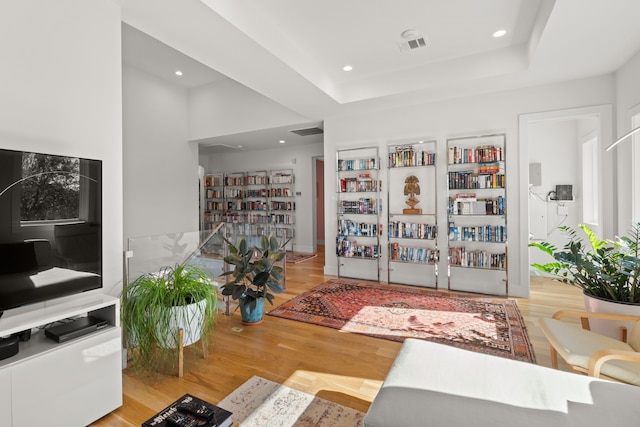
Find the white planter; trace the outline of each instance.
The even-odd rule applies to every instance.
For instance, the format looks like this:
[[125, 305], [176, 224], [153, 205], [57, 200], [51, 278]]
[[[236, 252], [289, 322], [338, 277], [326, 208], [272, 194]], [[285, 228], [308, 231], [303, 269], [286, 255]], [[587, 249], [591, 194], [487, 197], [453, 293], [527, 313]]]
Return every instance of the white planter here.
[[[611, 301], [597, 298], [583, 293], [586, 311], [591, 312], [601, 312], [621, 314], [634, 315], [640, 316], [640, 304], [631, 304]], [[595, 332], [617, 339], [621, 339], [622, 335], [622, 327], [626, 327], [629, 334], [636, 322], [625, 322], [596, 319], [590, 319], [590, 329]]]
[[158, 334], [166, 336], [165, 343], [167, 348], [176, 348], [178, 344], [177, 340], [179, 328], [184, 330], [183, 346], [187, 346], [196, 342], [201, 338], [203, 324], [207, 300], [202, 301], [184, 306], [170, 307], [171, 315], [171, 320], [167, 331], [160, 331], [158, 328]]

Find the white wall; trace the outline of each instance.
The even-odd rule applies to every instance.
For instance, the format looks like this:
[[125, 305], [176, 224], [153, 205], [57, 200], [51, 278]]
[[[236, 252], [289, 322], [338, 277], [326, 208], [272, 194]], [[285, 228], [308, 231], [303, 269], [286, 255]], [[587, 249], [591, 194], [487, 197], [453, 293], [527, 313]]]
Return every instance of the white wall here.
[[[632, 223], [632, 186], [631, 182], [632, 168], [638, 168], [638, 165], [634, 165], [632, 159], [631, 138], [619, 144], [610, 154], [616, 163], [617, 197], [618, 211], [616, 229], [616, 235], [627, 235]], [[629, 113], [632, 108], [640, 104], [640, 52], [633, 57], [621, 68], [616, 72], [616, 86], [617, 130], [616, 137], [620, 137], [631, 130], [631, 120]]]
[[[522, 273], [521, 260], [526, 258], [527, 239], [522, 237], [520, 221], [521, 198], [527, 198], [528, 171], [520, 171], [520, 152], [518, 138], [518, 116], [525, 113], [554, 110], [601, 104], [614, 104], [614, 80], [612, 75], [589, 79], [496, 93], [430, 104], [423, 104], [357, 115], [327, 118], [324, 123], [325, 135], [324, 155], [326, 159], [334, 158], [336, 148], [378, 145], [384, 154], [388, 143], [397, 140], [416, 138], [438, 139], [438, 158], [444, 159], [446, 137], [484, 134], [488, 132], [507, 132], [507, 157], [509, 258], [509, 293], [515, 296], [528, 296], [528, 270]], [[326, 242], [335, 241], [336, 234], [335, 173], [335, 163], [327, 161], [325, 166], [326, 230]], [[446, 201], [446, 168], [444, 160], [439, 160], [438, 183], [441, 195], [438, 204], [440, 212]], [[332, 251], [326, 250], [325, 274], [337, 274], [336, 257]], [[444, 213], [437, 218], [442, 228], [446, 223], [446, 208]], [[613, 216], [613, 209], [609, 206], [605, 219]], [[607, 191], [612, 192], [611, 182], [606, 182]], [[446, 247], [446, 242], [439, 242], [441, 248]], [[528, 152], [524, 164], [528, 164]]]
[[208, 173], [219, 172], [240, 172], [260, 170], [293, 169], [295, 177], [295, 191], [302, 194], [295, 197], [296, 205], [296, 213], [295, 250], [303, 252], [314, 252], [316, 248], [313, 223], [314, 195], [313, 186], [315, 181], [314, 170], [314, 157], [323, 156], [323, 144], [317, 143], [295, 146], [287, 148], [245, 152], [234, 152], [217, 155], [201, 156], [201, 163]]
[[189, 122], [189, 140], [195, 140], [217, 136], [234, 134], [289, 125], [296, 125], [310, 120], [268, 98], [230, 79], [225, 79], [189, 90], [188, 106]]
[[185, 89], [128, 66], [123, 66], [123, 103], [124, 183], [124, 229], [125, 245], [128, 238], [174, 233], [198, 231], [199, 226], [198, 177], [198, 159], [197, 146], [187, 140], [187, 93]]
[[0, 147], [98, 159], [103, 161], [103, 221], [104, 291], [116, 296], [120, 291], [122, 270], [122, 145], [120, 6], [111, 0], [58, 0], [54, 2], [45, 0], [27, 0], [15, 2], [3, 2], [0, 18], [0, 51], [3, 64], [0, 70]]

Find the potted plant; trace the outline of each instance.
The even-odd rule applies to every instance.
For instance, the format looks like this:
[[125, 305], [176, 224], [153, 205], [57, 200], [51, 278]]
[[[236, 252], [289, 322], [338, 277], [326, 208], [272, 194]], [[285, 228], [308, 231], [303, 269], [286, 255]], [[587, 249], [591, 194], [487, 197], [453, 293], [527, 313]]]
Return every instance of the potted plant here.
[[225, 238], [229, 249], [229, 254], [224, 259], [225, 263], [234, 266], [233, 270], [224, 272], [223, 275], [230, 275], [233, 279], [222, 285], [221, 290], [222, 295], [228, 296], [238, 301], [243, 323], [250, 325], [259, 323], [263, 320], [265, 298], [272, 306], [274, 298], [272, 293], [281, 293], [284, 289], [281, 282], [283, 278], [283, 268], [275, 264], [284, 259], [286, 252], [274, 236], [269, 237], [261, 236], [260, 247], [249, 247], [246, 240], [242, 237], [235, 245]]
[[[587, 225], [579, 225], [588, 241], [588, 245], [575, 229], [565, 226], [560, 228], [569, 239], [561, 251], [548, 242], [533, 242], [528, 245], [537, 248], [553, 257], [555, 261], [544, 264], [532, 264], [533, 267], [555, 276], [555, 280], [578, 287], [584, 292], [586, 310], [597, 311], [612, 311], [632, 315], [636, 309], [640, 312], [640, 223], [635, 223], [627, 235], [613, 240], [600, 240]], [[600, 308], [603, 304], [606, 308]]]
[[179, 329], [183, 330], [183, 347], [203, 339], [205, 347], [208, 335], [212, 332], [218, 307], [218, 297], [212, 274], [202, 267], [189, 264], [172, 267], [164, 267], [157, 273], [144, 274], [126, 286], [123, 291], [121, 301], [121, 321], [125, 336], [125, 344], [127, 348], [136, 348], [132, 353], [134, 363], [142, 367], [157, 369], [169, 362], [175, 363], [178, 354], [174, 349], [181, 345], [178, 341]]

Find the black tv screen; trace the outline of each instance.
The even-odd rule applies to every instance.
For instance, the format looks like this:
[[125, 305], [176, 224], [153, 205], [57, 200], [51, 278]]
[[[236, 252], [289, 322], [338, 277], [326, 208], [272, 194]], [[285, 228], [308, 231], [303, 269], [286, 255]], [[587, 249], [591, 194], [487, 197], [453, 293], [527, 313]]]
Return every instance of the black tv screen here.
[[68, 156], [0, 149], [0, 313], [13, 308], [74, 294], [102, 287], [102, 161]]

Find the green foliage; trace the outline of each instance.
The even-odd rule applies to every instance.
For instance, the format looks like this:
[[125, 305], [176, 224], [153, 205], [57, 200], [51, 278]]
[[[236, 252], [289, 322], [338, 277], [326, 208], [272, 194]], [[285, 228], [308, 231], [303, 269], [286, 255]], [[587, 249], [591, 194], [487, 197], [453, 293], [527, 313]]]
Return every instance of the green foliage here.
[[242, 300], [250, 313], [255, 310], [257, 298], [264, 298], [273, 305], [274, 295], [271, 293], [281, 293], [284, 289], [282, 284], [283, 276], [283, 268], [275, 264], [283, 260], [286, 254], [284, 247], [286, 243], [281, 246], [274, 236], [268, 237], [262, 236], [259, 247], [249, 247], [245, 239], [241, 238], [235, 245], [226, 239], [230, 254], [223, 259], [226, 263], [233, 266], [233, 270], [224, 272], [223, 275], [230, 275], [232, 280], [222, 286], [222, 295], [230, 296], [235, 300]]
[[174, 330], [175, 312], [170, 308], [206, 301], [204, 308], [197, 314], [203, 314], [202, 338], [206, 344], [207, 336], [213, 331], [217, 310], [218, 298], [212, 275], [207, 269], [194, 265], [188, 264], [172, 267], [163, 267], [159, 273], [144, 274], [124, 288], [121, 306], [121, 322], [125, 333], [127, 348], [135, 348], [134, 359], [140, 367], [157, 369], [168, 361], [175, 363], [178, 353], [174, 350], [178, 331]]
[[80, 172], [79, 165], [79, 159], [32, 153], [24, 153], [22, 161], [22, 178], [28, 178], [22, 182], [21, 197], [21, 219], [24, 221], [70, 219], [79, 217]]
[[640, 263], [638, 242], [640, 242], [640, 223], [635, 223], [627, 235], [614, 241], [610, 240], [600, 240], [589, 227], [583, 224], [579, 226], [583, 231], [590, 245], [586, 246], [576, 230], [566, 226], [560, 228], [569, 239], [561, 251], [548, 242], [533, 242], [528, 245], [537, 248], [553, 257], [556, 261], [545, 264], [531, 264], [535, 268], [555, 276], [558, 281], [579, 287], [586, 294], [614, 301], [632, 303], [640, 303], [640, 295], [638, 278], [640, 274]]

